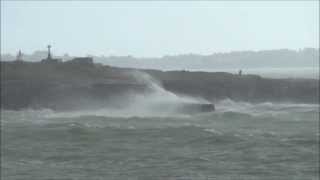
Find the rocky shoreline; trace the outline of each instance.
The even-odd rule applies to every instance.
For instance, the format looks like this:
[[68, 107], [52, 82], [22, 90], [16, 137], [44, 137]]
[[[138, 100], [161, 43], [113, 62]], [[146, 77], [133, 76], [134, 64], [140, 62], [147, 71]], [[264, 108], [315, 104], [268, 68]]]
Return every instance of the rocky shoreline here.
[[319, 99], [319, 80], [315, 79], [275, 79], [265, 78], [255, 75], [242, 75], [220, 72], [211, 72], [165, 71], [153, 70], [121, 68], [106, 66], [99, 64], [88, 64], [61, 62], [55, 63], [31, 62], [13, 62], [1, 62], [1, 108], [6, 109], [15, 110], [27, 108], [48, 108], [58, 110], [67, 109], [88, 108], [94, 108], [98, 107], [102, 104], [108, 105], [109, 102], [114, 102], [115, 97], [122, 97], [125, 102], [126, 100], [125, 94], [147, 92], [149, 87], [143, 82], [141, 82], [131, 75], [135, 72], [143, 72], [148, 74], [161, 83], [165, 89], [176, 94], [202, 98], [210, 102], [214, 102], [223, 99], [228, 98], [237, 101], [260, 102], [286, 102], [309, 103], [318, 103]]

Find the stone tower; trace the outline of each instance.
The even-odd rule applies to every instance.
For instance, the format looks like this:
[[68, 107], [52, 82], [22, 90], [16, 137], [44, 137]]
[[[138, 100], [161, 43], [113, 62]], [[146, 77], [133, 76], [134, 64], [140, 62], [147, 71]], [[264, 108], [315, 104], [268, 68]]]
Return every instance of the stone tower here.
[[50, 60], [48, 59], [52, 59], [51, 52], [51, 45], [49, 45], [47, 46], [48, 50], [48, 55], [47, 59]]

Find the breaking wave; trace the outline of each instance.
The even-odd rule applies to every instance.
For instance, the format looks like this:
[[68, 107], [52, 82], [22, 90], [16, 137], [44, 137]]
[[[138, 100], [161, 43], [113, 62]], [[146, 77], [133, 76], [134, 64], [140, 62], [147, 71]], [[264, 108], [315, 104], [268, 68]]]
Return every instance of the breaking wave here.
[[[225, 119], [239, 119], [243, 118], [248, 119], [284, 119], [294, 121], [303, 120], [303, 116], [314, 117], [311, 119], [318, 118], [319, 108], [319, 104], [305, 104], [283, 103], [274, 103], [270, 102], [260, 103], [238, 102], [227, 99], [224, 100], [220, 101], [215, 104], [216, 110], [212, 112], [193, 114], [187, 114], [177, 113], [173, 111], [163, 111], [160, 109], [151, 109], [148, 104], [132, 106], [121, 109], [112, 109], [108, 108], [104, 109], [91, 110], [71, 111], [61, 112], [48, 109], [36, 110], [27, 109], [18, 111], [2, 110], [1, 117], [3, 123], [17, 121], [43, 122], [57, 121], [57, 119], [84, 119], [89, 122], [95, 119], [121, 120], [136, 120], [139, 119], [155, 122], [149, 119], [154, 119], [159, 121], [164, 120], [170, 120], [184, 124], [190, 119], [192, 123], [194, 119], [203, 120], [210, 119], [214, 120]], [[153, 101], [154, 104], [157, 101]]]

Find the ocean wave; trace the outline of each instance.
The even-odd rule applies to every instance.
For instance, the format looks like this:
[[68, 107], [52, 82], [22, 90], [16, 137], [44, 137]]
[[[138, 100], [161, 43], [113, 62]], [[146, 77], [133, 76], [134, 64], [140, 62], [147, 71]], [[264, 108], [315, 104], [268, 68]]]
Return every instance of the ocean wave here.
[[225, 99], [216, 103], [216, 112], [222, 112], [220, 113], [229, 112], [234, 112], [260, 116], [258, 115], [268, 114], [275, 115], [279, 114], [297, 112], [297, 113], [302, 112], [319, 112], [319, 104], [314, 104], [292, 103], [276, 103], [272, 102], [254, 103], [245, 102], [241, 101], [234, 101], [230, 99]]
[[216, 111], [207, 113], [192, 114], [194, 115], [169, 112], [166, 113], [162, 112], [150, 112], [146, 111], [143, 113], [134, 111], [133, 109], [107, 109], [89, 110], [62, 112], [54, 111], [49, 109], [35, 110], [28, 109], [26, 110], [14, 111], [2, 110], [1, 119], [4, 124], [8, 123], [23, 122], [27, 123], [27, 122], [43, 124], [78, 122], [85, 124], [89, 127], [101, 127], [112, 126], [116, 127], [121, 126], [126, 127], [130, 127], [131, 129], [147, 127], [170, 127], [192, 125], [197, 125], [206, 126], [216, 122], [225, 121], [223, 122], [258, 121], [297, 121], [316, 121], [319, 117], [319, 104], [312, 104], [274, 103], [270, 102], [258, 103], [238, 102], [227, 99], [216, 103]]

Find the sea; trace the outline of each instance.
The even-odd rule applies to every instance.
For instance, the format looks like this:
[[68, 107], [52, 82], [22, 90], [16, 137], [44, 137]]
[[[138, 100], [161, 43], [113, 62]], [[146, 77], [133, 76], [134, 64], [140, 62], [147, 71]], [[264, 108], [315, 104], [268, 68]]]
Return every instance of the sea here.
[[216, 111], [212, 112], [192, 114], [166, 113], [153, 111], [141, 112], [102, 109], [96, 110], [70, 111], [59, 112], [48, 109], [35, 110], [29, 109], [16, 111], [6, 110], [1, 110], [1, 179], [6, 180], [165, 180], [289, 180], [319, 180], [319, 104], [283, 103], [264, 102], [258, 103], [238, 102], [227, 99], [215, 102]]

